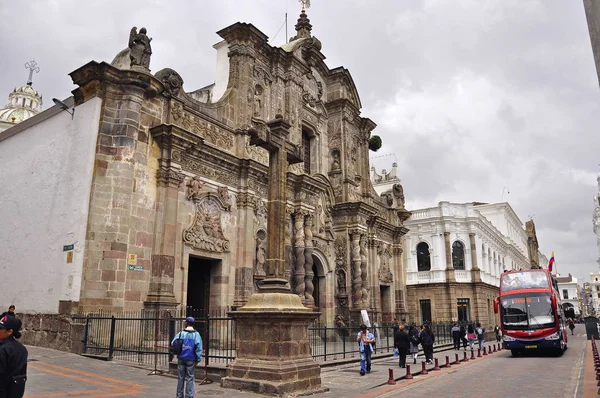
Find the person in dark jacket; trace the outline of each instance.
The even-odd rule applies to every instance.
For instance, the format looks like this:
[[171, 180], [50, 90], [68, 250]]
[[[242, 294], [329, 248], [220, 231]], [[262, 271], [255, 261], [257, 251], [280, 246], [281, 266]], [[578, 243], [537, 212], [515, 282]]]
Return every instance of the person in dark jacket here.
[[466, 329], [464, 323], [460, 325], [460, 337], [463, 344], [464, 351], [466, 351], [466, 349], [468, 341], [466, 335], [467, 334]]
[[406, 357], [410, 347], [410, 338], [403, 324], [401, 324], [398, 331], [394, 337], [394, 346], [398, 349], [399, 357], [399, 365], [402, 369], [406, 367]]
[[460, 348], [460, 329], [458, 325], [458, 323], [455, 323], [451, 329], [451, 333], [453, 341], [454, 350], [459, 350]]
[[435, 337], [433, 333], [428, 324], [425, 324], [423, 330], [420, 335], [420, 338], [427, 364], [428, 363], [433, 363], [433, 346], [435, 341]]
[[20, 398], [24, 396], [27, 368], [27, 361], [28, 353], [26, 348], [16, 340], [21, 336], [20, 330], [21, 326], [21, 322], [18, 318], [10, 316], [5, 316], [0, 319], [0, 398]]
[[9, 316], [15, 317], [15, 307], [14, 305], [10, 305], [8, 311], [5, 312], [0, 315], [0, 319], [4, 318], [3, 317], [8, 315]]
[[418, 356], [420, 340], [419, 339], [419, 330], [417, 326], [416, 326], [414, 322], [410, 327], [408, 333], [410, 340], [410, 352], [412, 355], [413, 359], [413, 363], [416, 364], [416, 360]]

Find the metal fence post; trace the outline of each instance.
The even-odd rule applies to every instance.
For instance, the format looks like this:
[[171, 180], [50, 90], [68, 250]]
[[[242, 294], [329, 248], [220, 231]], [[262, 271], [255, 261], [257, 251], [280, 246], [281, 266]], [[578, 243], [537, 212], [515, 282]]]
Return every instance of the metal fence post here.
[[323, 327], [324, 335], [323, 341], [324, 347], [324, 361], [328, 360], [327, 359], [327, 327], [325, 326]]
[[210, 353], [209, 349], [210, 335], [210, 329], [209, 325], [210, 321], [210, 316], [211, 315], [207, 314], [206, 319], [206, 341], [204, 345], [205, 347], [205, 366], [209, 366], [209, 357]]
[[109, 343], [109, 355], [108, 359], [112, 361], [113, 356], [115, 335], [116, 321], [114, 314], [111, 318], [110, 340]]
[[84, 334], [82, 344], [83, 342], [83, 353], [86, 354], [87, 352], [88, 339], [89, 327], [89, 320], [90, 322], [89, 316], [90, 315], [86, 316], [86, 322], [84, 330]]

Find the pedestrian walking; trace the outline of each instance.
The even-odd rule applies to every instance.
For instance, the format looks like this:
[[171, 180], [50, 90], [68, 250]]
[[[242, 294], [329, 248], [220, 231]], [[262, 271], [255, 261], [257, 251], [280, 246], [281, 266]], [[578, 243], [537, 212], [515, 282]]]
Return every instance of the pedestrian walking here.
[[467, 331], [465, 327], [464, 323], [461, 323], [460, 328], [460, 337], [463, 344], [463, 348], [465, 352], [466, 351], [467, 343], [468, 343], [467, 336]]
[[425, 324], [423, 330], [420, 335], [420, 339], [423, 349], [427, 364], [433, 363], [433, 346], [435, 341], [435, 337], [433, 333], [428, 324]]
[[26, 380], [28, 351], [21, 343], [15, 340], [21, 337], [20, 331], [22, 324], [17, 317], [4, 315], [0, 320], [0, 398], [20, 398], [24, 396]]
[[500, 327], [496, 324], [494, 328], [495, 338], [496, 338], [496, 342], [500, 342], [501, 338], [501, 332]]
[[472, 324], [469, 324], [467, 328], [467, 340], [468, 340], [471, 351], [475, 350], [474, 349], [474, 345], [476, 338], [476, 336], [474, 328]]
[[451, 329], [451, 333], [453, 341], [454, 350], [460, 350], [460, 339], [461, 341], [460, 329], [458, 325], [458, 323], [455, 323]]
[[360, 373], [361, 376], [365, 375], [365, 373], [370, 373], [371, 369], [371, 357], [373, 350], [372, 344], [374, 341], [374, 335], [370, 332], [365, 324], [362, 324], [360, 327], [361, 331], [358, 332], [357, 337], [357, 342], [359, 343], [360, 361], [361, 368]]
[[478, 340], [479, 347], [482, 351], [484, 347], [485, 335], [485, 328], [480, 324], [482, 323], [477, 323], [477, 327], [476, 332]]
[[409, 332], [408, 332], [410, 340], [410, 353], [412, 354], [413, 360], [413, 364], [416, 364], [416, 361], [418, 356], [420, 340], [419, 337], [420, 335], [419, 330], [415, 323], [413, 323], [409, 328]]
[[399, 322], [397, 318], [394, 318], [393, 323], [392, 321], [393, 335], [394, 337], [399, 330]]
[[574, 321], [571, 317], [571, 319], [569, 319], [569, 327], [571, 331], [572, 335], [574, 335], [574, 331], [575, 327]]
[[192, 316], [185, 318], [184, 329], [175, 336], [171, 344], [178, 357], [177, 370], [178, 368], [178, 379], [176, 395], [177, 398], [189, 398], [194, 397], [195, 369], [196, 365], [201, 360], [203, 352], [203, 343], [199, 332], [194, 329], [195, 320]]
[[10, 316], [14, 317], [16, 316], [15, 311], [15, 307], [14, 305], [10, 305], [8, 309], [9, 310], [5, 312], [0, 315], [0, 319], [1, 319], [5, 316]]
[[399, 364], [400, 368], [406, 368], [406, 356], [409, 351], [410, 347], [410, 337], [405, 329], [404, 325], [400, 325], [398, 332], [394, 336], [394, 347], [398, 350], [399, 356]]

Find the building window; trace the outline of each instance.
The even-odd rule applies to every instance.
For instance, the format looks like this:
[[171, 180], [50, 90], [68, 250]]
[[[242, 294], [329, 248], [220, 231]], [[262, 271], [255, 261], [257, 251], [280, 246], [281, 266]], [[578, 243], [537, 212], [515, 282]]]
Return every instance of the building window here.
[[430, 254], [428, 244], [424, 242], [422, 242], [417, 245], [417, 259], [418, 271], [428, 271], [431, 269], [430, 258]]
[[563, 295], [563, 299], [568, 299], [568, 291], [567, 289], [563, 289], [562, 291]]
[[303, 163], [304, 171], [307, 175], [311, 173], [311, 138], [306, 130], [302, 130], [302, 144], [303, 158], [304, 156]]
[[457, 305], [458, 321], [461, 322], [466, 322], [470, 321], [470, 315], [469, 302], [470, 302], [468, 298], [458, 298], [457, 301]]
[[428, 299], [423, 299], [425, 300], [420, 300], [421, 320], [421, 324], [423, 324], [427, 322], [431, 322], [432, 318], [431, 313], [431, 301]]
[[456, 270], [463, 270], [465, 269], [464, 258], [464, 247], [462, 243], [458, 241], [455, 241], [452, 246], [452, 258], [453, 268]]

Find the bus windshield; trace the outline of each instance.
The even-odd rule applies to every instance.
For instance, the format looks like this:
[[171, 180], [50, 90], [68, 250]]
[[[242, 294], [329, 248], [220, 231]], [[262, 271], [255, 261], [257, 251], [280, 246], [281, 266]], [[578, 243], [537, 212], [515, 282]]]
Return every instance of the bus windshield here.
[[528, 293], [515, 295], [505, 296], [501, 298], [502, 312], [502, 319], [505, 329], [512, 330], [531, 330], [555, 327], [555, 314], [551, 304], [551, 298], [550, 293]]
[[525, 272], [510, 272], [502, 275], [501, 290], [504, 292], [522, 289], [533, 288], [542, 288], [547, 289], [550, 287], [546, 273], [542, 271], [529, 271]]

